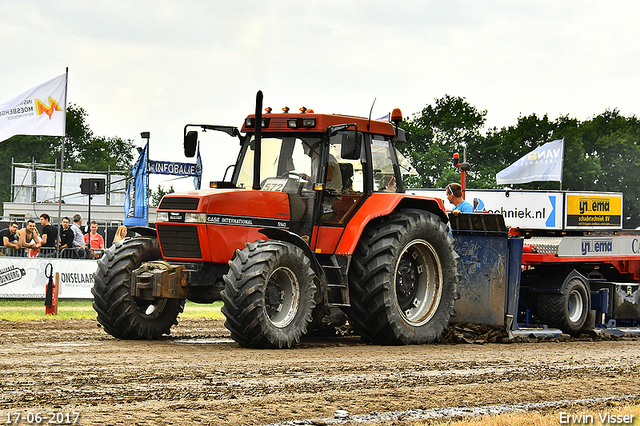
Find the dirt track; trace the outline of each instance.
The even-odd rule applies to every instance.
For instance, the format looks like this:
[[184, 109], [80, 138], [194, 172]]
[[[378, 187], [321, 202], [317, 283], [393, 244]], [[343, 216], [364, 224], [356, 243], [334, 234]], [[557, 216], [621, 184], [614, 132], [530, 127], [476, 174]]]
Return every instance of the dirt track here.
[[525, 403], [640, 394], [640, 343], [639, 339], [473, 345], [469, 344], [384, 347], [361, 344], [356, 336], [307, 341], [293, 350], [249, 350], [229, 341], [221, 320], [184, 320], [174, 329], [172, 338], [159, 341], [120, 341], [109, 336], [92, 321], [0, 322], [0, 369], [1, 373], [0, 422], [5, 422], [9, 413], [45, 413], [54, 413], [80, 412], [79, 424], [134, 424], [143, 425], [172, 424], [257, 425], [290, 420], [332, 418], [337, 409], [353, 414], [447, 407], [468, 407], [507, 403]]

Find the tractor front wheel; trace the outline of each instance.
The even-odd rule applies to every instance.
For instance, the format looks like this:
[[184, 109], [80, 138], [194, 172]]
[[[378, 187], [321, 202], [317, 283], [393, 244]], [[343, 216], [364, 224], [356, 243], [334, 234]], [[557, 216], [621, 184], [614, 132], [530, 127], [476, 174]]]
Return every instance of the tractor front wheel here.
[[170, 334], [170, 328], [177, 323], [177, 317], [183, 309], [184, 301], [176, 299], [160, 299], [152, 301], [144, 300], [132, 296], [130, 292], [132, 272], [145, 262], [161, 259], [161, 253], [157, 240], [137, 237], [125, 239], [117, 242], [106, 250], [98, 262], [98, 267], [94, 275], [94, 284], [92, 291], [94, 298], [93, 307], [97, 313], [97, 320], [104, 328], [106, 332], [117, 338], [124, 339], [156, 339], [165, 334]]
[[224, 276], [225, 289], [220, 293], [224, 303], [222, 311], [226, 318], [225, 325], [231, 333], [231, 337], [242, 346], [256, 348], [289, 348], [300, 341], [312, 319], [312, 312], [315, 307], [314, 297], [316, 290], [311, 262], [301, 249], [292, 244], [275, 240], [261, 241], [246, 244], [244, 250], [237, 250], [229, 266], [229, 272]]

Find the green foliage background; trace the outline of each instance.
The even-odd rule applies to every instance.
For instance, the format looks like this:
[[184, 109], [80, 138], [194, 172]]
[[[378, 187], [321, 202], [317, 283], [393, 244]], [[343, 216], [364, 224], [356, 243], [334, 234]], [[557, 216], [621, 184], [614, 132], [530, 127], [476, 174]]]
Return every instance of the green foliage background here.
[[[95, 136], [86, 122], [88, 115], [84, 109], [74, 104], [68, 104], [66, 118], [66, 137], [64, 141], [64, 170], [85, 171], [130, 170], [132, 166], [134, 142], [117, 137]], [[16, 135], [0, 143], [0, 203], [11, 201], [11, 188], [12, 158], [15, 163], [27, 163], [34, 162], [44, 164], [56, 164], [59, 168], [62, 148], [62, 138], [50, 136], [36, 136]]]
[[[406, 187], [443, 188], [450, 182], [460, 182], [459, 170], [452, 164], [453, 153], [462, 153], [466, 146], [468, 162], [472, 164], [472, 169], [467, 175], [467, 187], [478, 189], [497, 188], [495, 175], [524, 155], [547, 142], [565, 138], [565, 147], [562, 189], [578, 191], [601, 191], [622, 192], [624, 196], [624, 228], [634, 228], [640, 225], [640, 175], [638, 171], [640, 160], [640, 122], [636, 116], [626, 117], [621, 115], [617, 109], [608, 110], [583, 122], [568, 116], [561, 116], [552, 121], [547, 115], [540, 117], [535, 114], [518, 118], [516, 125], [500, 128], [491, 128], [482, 133], [486, 120], [487, 111], [478, 109], [467, 102], [465, 98], [446, 95], [404, 121], [401, 126], [412, 133], [409, 142], [397, 148], [412, 162], [419, 173], [418, 177], [408, 177]], [[522, 189], [560, 189], [559, 182], [534, 182], [516, 186]]]
[[[398, 148], [409, 159], [420, 175], [408, 177], [404, 187], [444, 188], [448, 182], [459, 181], [459, 171], [452, 163], [453, 152], [462, 154], [466, 146], [468, 160], [473, 166], [467, 177], [467, 188], [496, 188], [495, 175], [525, 154], [547, 142], [557, 139], [565, 138], [564, 166], [562, 188], [570, 190], [609, 191], [624, 193], [625, 229], [640, 226], [640, 176], [637, 172], [640, 161], [640, 122], [636, 116], [624, 117], [617, 109], [607, 110], [585, 121], [580, 121], [567, 115], [552, 119], [534, 114], [518, 117], [516, 124], [507, 127], [484, 129], [488, 112], [469, 104], [465, 98], [446, 95], [423, 107], [400, 125], [411, 133], [410, 141]], [[117, 137], [95, 136], [86, 123], [88, 113], [78, 105], [70, 104], [67, 109], [67, 132], [64, 162], [65, 170], [87, 171], [130, 170], [134, 157], [134, 142]], [[60, 158], [62, 142], [60, 137], [18, 135], [0, 143], [0, 202], [10, 201], [11, 161], [55, 164]], [[559, 189], [559, 182], [535, 182], [517, 186], [524, 189]], [[158, 187], [157, 191], [149, 191], [155, 205], [164, 194], [174, 191]]]

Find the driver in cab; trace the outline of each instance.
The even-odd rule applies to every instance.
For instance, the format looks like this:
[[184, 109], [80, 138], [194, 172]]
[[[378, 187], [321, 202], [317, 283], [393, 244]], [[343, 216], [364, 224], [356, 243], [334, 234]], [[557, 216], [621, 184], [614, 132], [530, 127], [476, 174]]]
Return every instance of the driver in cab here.
[[[339, 195], [342, 191], [343, 183], [340, 168], [337, 159], [329, 152], [329, 157], [327, 173], [327, 181], [324, 189], [330, 190]], [[310, 146], [304, 143], [304, 148], [305, 154], [311, 158], [311, 171], [317, 173], [319, 168], [320, 156], [319, 148], [321, 146], [319, 141]], [[300, 174], [303, 179], [314, 182], [317, 181], [315, 176], [310, 176], [304, 173]]]

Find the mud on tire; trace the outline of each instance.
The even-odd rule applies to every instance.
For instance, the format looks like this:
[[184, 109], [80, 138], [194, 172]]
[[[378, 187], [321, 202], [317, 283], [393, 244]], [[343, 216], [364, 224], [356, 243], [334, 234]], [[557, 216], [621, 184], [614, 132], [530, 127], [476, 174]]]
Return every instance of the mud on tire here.
[[117, 242], [106, 250], [98, 262], [98, 267], [94, 275], [94, 284], [92, 291], [94, 298], [93, 307], [97, 313], [97, 320], [111, 336], [122, 339], [156, 339], [170, 332], [170, 328], [177, 323], [177, 317], [183, 309], [184, 300], [174, 299], [162, 299], [155, 301], [146, 301], [133, 297], [130, 292], [132, 272], [140, 266], [143, 262], [161, 259], [161, 253], [157, 240], [145, 238], [127, 238]]
[[245, 248], [237, 251], [229, 264], [229, 273], [224, 276], [225, 288], [220, 294], [224, 303], [222, 311], [226, 318], [225, 325], [230, 332], [232, 338], [242, 346], [256, 348], [289, 348], [300, 341], [312, 319], [312, 312], [316, 304], [314, 298], [316, 287], [310, 260], [301, 249], [289, 243], [273, 240], [264, 241], [260, 240], [253, 243], [246, 243]]
[[366, 341], [381, 344], [418, 344], [438, 341], [448, 326], [457, 294], [458, 271], [457, 266], [459, 257], [453, 249], [453, 239], [449, 234], [446, 225], [434, 214], [418, 210], [402, 210], [369, 225], [364, 232], [355, 250], [349, 274], [351, 307], [345, 309], [351, 326]]

